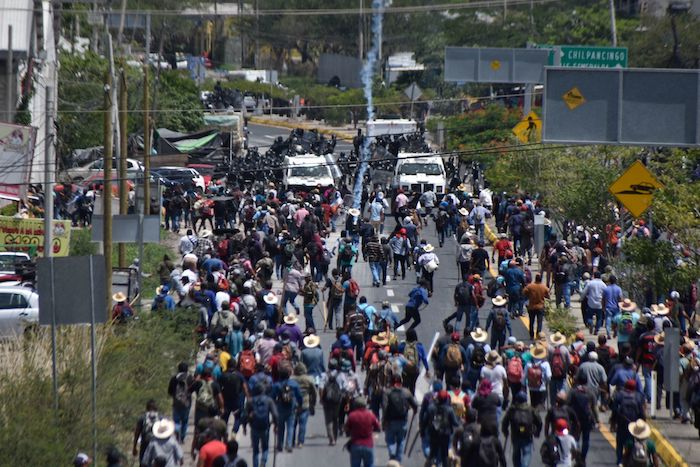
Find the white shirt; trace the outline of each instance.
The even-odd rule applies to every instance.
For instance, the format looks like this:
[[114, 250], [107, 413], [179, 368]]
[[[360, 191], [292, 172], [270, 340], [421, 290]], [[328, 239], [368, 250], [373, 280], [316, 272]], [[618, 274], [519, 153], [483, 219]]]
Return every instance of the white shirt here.
[[501, 397], [503, 397], [503, 381], [507, 378], [507, 374], [505, 369], [502, 365], [498, 364], [492, 368], [487, 365], [484, 365], [481, 370], [481, 379], [487, 379], [491, 382], [492, 388], [492, 392], [497, 394]]

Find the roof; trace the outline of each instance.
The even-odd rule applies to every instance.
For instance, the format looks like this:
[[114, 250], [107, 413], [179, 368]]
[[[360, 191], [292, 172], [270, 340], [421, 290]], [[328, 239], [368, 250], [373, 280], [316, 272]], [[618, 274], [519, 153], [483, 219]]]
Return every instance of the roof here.
[[8, 49], [8, 29], [11, 24], [12, 28], [12, 48], [14, 56], [27, 56], [30, 49], [31, 43], [34, 8], [33, 0], [0, 0], [0, 54], [5, 55]]

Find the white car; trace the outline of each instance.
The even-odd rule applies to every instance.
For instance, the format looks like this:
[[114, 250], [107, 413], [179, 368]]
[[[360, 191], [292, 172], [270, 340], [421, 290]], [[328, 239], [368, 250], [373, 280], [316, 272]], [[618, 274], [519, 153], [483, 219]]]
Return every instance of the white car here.
[[191, 184], [194, 188], [199, 188], [204, 192], [206, 188], [204, 177], [194, 168], [170, 166], [153, 168], [152, 171], [172, 182], [183, 184], [186, 188]]
[[[72, 182], [79, 182], [97, 173], [102, 173], [104, 166], [104, 162], [102, 158], [80, 167], [67, 169], [66, 173]], [[127, 172], [143, 172], [144, 170], [143, 164], [139, 161], [134, 159], [127, 159]], [[118, 162], [116, 158], [113, 158], [112, 167], [113, 170], [118, 170]]]
[[16, 267], [17, 265], [30, 260], [30, 256], [26, 253], [22, 252], [10, 252], [4, 251], [0, 253], [0, 277], [5, 276], [12, 276], [16, 274]]
[[4, 338], [20, 336], [24, 333], [27, 328], [38, 323], [39, 315], [39, 298], [36, 291], [28, 287], [2, 287], [0, 290], [0, 337]]

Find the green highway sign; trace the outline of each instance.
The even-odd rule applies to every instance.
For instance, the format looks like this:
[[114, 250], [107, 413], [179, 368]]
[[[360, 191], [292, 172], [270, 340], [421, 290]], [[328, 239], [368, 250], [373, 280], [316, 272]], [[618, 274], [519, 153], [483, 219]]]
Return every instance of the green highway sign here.
[[550, 49], [549, 66], [600, 68], [626, 68], [628, 65], [628, 49], [624, 47], [573, 46], [554, 45], [544, 44], [531, 44], [530, 48], [546, 49]]
[[611, 68], [626, 68], [628, 61], [628, 49], [625, 47], [599, 47], [577, 46], [558, 46], [559, 52], [560, 66], [569, 67]]

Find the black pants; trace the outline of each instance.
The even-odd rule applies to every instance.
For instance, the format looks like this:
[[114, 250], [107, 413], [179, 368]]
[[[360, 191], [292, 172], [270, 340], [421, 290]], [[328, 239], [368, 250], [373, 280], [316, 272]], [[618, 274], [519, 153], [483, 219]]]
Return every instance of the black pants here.
[[405, 310], [406, 314], [404, 318], [397, 324], [397, 328], [407, 323], [412, 320], [414, 321], [408, 329], [413, 329], [419, 325], [421, 321], [421, 319], [417, 308], [410, 306], [406, 305]]
[[529, 331], [530, 339], [534, 341], [535, 335], [535, 330], [534, 326], [536, 318], [537, 322], [537, 333], [541, 332], [542, 330], [544, 314], [544, 310], [540, 309], [541, 310], [528, 310], [529, 320]]
[[401, 269], [401, 273], [402, 279], [405, 279], [406, 271], [406, 255], [402, 255], [394, 254], [394, 262], [393, 269], [395, 278], [398, 277], [398, 266], [400, 265]]

